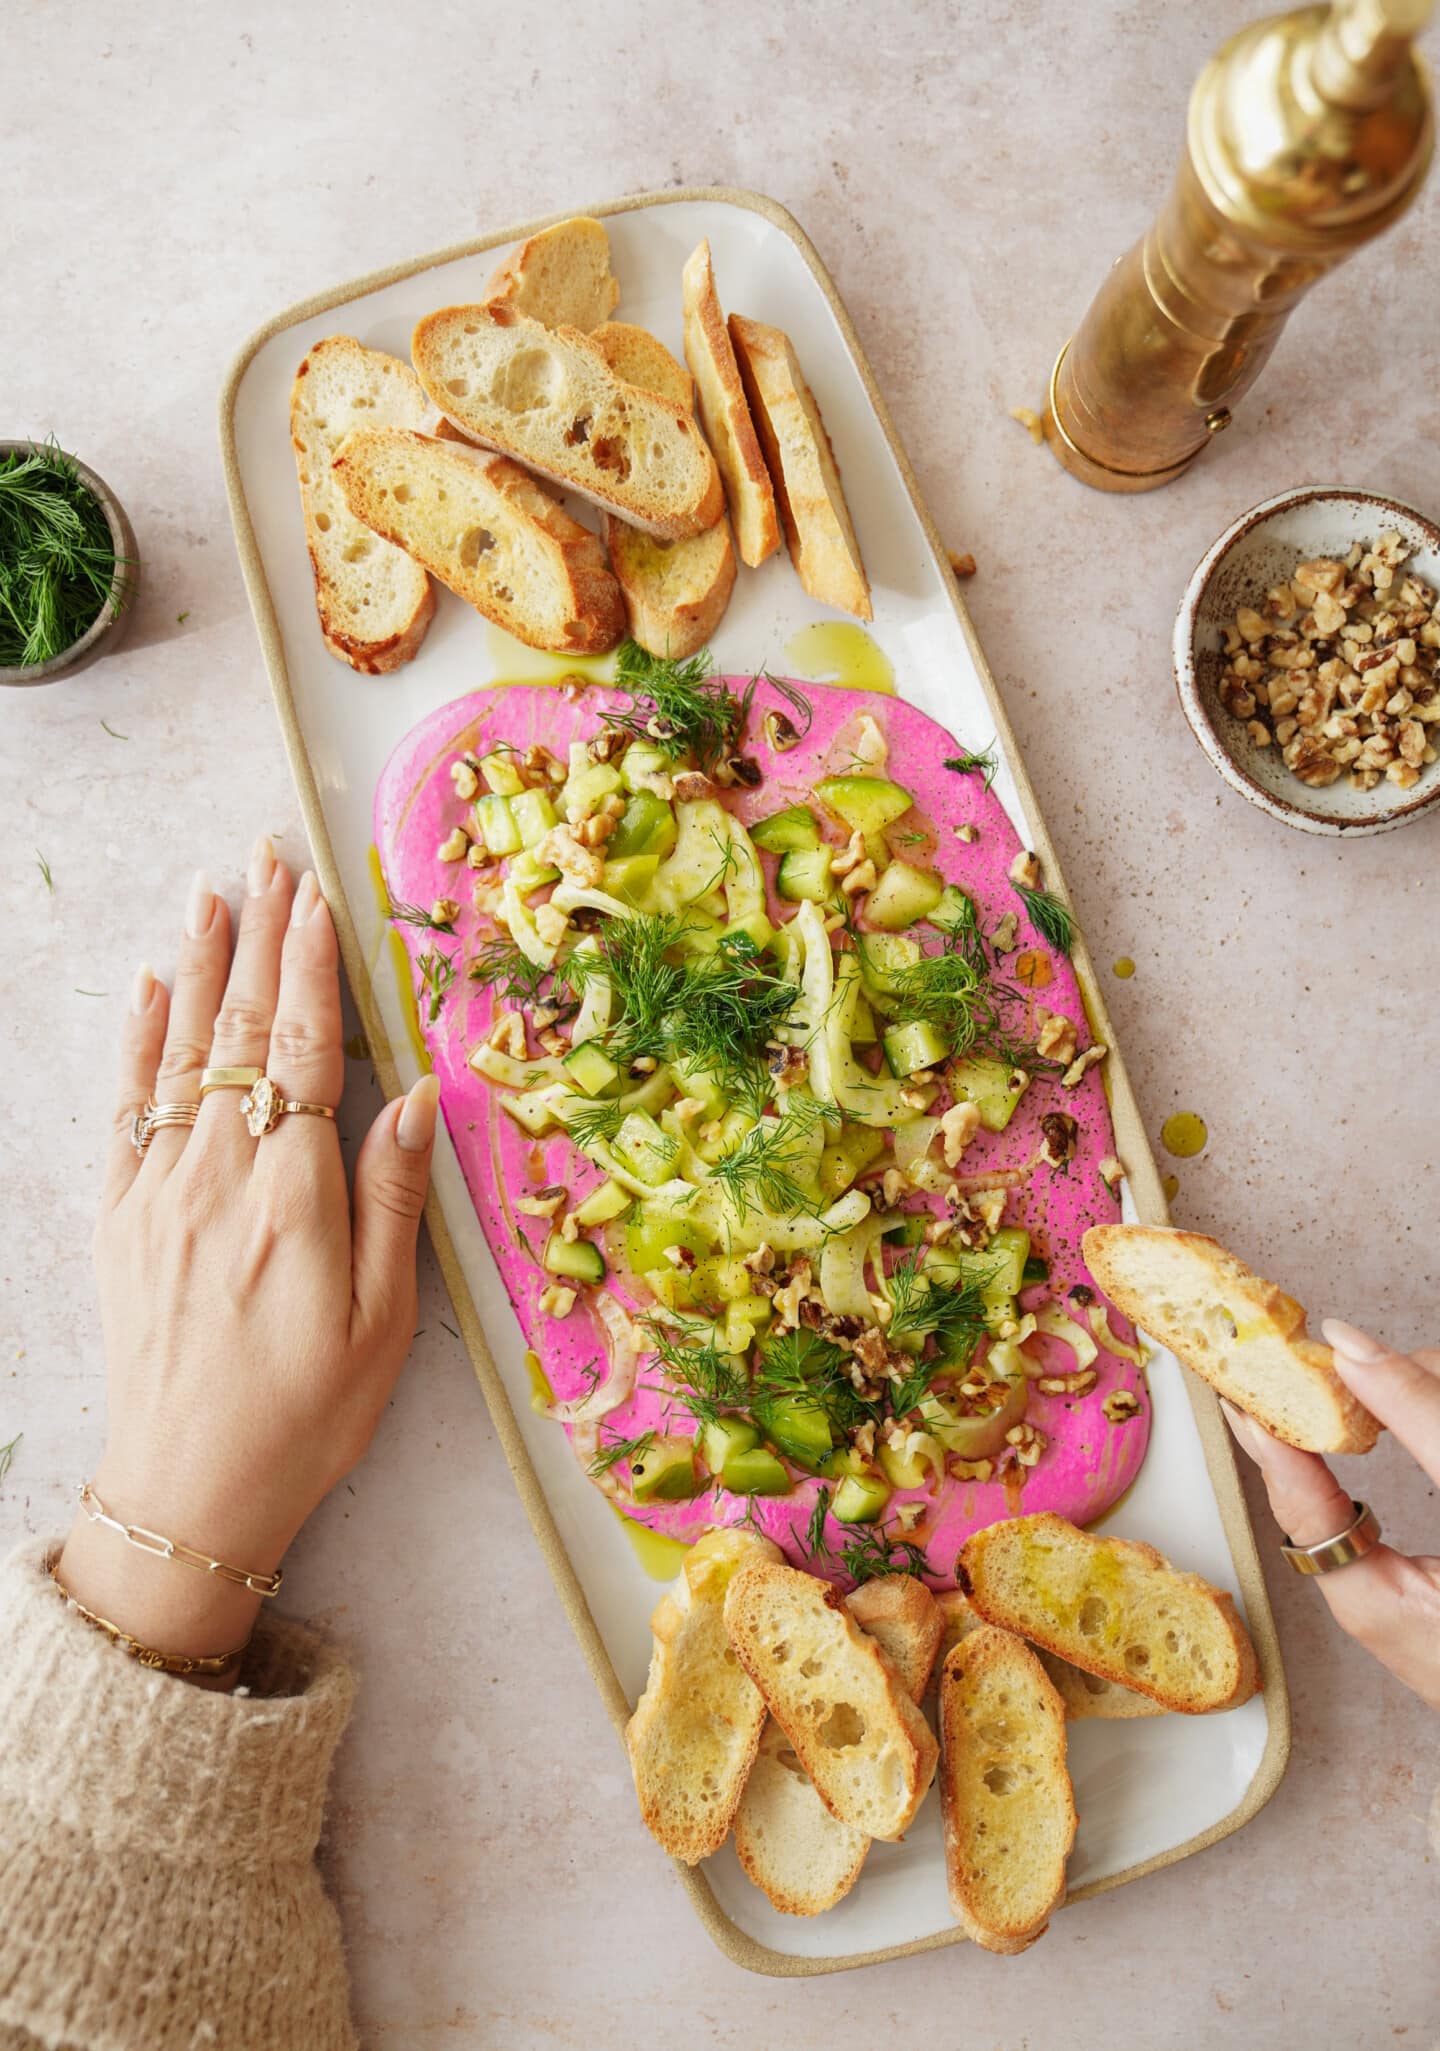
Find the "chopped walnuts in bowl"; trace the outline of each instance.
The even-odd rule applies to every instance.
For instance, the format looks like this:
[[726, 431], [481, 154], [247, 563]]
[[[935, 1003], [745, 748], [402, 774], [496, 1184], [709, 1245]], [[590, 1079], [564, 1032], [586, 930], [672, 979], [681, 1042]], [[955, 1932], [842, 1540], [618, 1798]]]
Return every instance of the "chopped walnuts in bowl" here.
[[1291, 774], [1311, 788], [1324, 788], [1346, 774], [1355, 790], [1370, 791], [1384, 779], [1403, 791], [1411, 789], [1437, 757], [1436, 730], [1440, 725], [1440, 606], [1435, 589], [1407, 566], [1413, 552], [1399, 530], [1385, 529], [1373, 543], [1357, 541], [1344, 557], [1322, 556], [1298, 562], [1288, 578], [1272, 584], [1258, 605], [1240, 605], [1224, 631], [1224, 664], [1219, 685], [1220, 702], [1259, 748], [1277, 747]]

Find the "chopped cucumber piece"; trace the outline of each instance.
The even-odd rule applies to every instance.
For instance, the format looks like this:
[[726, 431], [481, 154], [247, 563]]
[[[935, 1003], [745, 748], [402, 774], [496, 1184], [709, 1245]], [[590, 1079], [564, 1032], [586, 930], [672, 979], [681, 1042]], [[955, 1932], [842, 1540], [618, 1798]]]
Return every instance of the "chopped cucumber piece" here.
[[1031, 1254], [1025, 1261], [1022, 1276], [1022, 1287], [1028, 1287], [1048, 1281], [1050, 1274], [1050, 1263], [1046, 1258]]
[[956, 1099], [973, 1101], [979, 1109], [982, 1127], [996, 1133], [1005, 1129], [1030, 1078], [1026, 1072], [986, 1058], [976, 1058], [955, 1064], [950, 1073], [950, 1086]]
[[501, 1095], [498, 1100], [502, 1110], [527, 1132], [537, 1137], [550, 1130], [556, 1122], [551, 1105], [546, 1100], [548, 1086], [534, 1090]]
[[591, 1097], [599, 1096], [619, 1081], [620, 1071], [595, 1041], [586, 1041], [562, 1057], [561, 1064], [576, 1087]]
[[547, 1272], [559, 1277], [587, 1284], [597, 1284], [604, 1279], [605, 1263], [599, 1248], [587, 1240], [566, 1241], [557, 1233], [552, 1233], [547, 1240], [542, 1263]]
[[833, 1450], [834, 1440], [828, 1415], [822, 1406], [808, 1397], [784, 1396], [771, 1399], [756, 1408], [756, 1416], [766, 1436], [780, 1452], [800, 1464], [817, 1467], [825, 1461]]
[[621, 902], [640, 909], [648, 908], [649, 893], [657, 872], [660, 858], [655, 854], [629, 856], [605, 861], [602, 877], [602, 888]]
[[646, 1276], [670, 1267], [665, 1250], [670, 1247], [683, 1247], [700, 1258], [709, 1252], [705, 1236], [695, 1225], [677, 1216], [651, 1212], [642, 1199], [638, 1209], [627, 1220], [625, 1231], [626, 1261], [633, 1271]]
[[559, 879], [560, 870], [539, 860], [531, 848], [523, 848], [512, 858], [506, 878], [514, 887], [518, 895], [523, 898]]
[[779, 897], [788, 902], [807, 901], [829, 903], [833, 897], [831, 873], [831, 849], [822, 846], [808, 850], [793, 850], [782, 855], [777, 873], [776, 886]]
[[944, 931], [953, 931], [967, 924], [973, 912], [973, 903], [966, 893], [955, 884], [946, 884], [935, 907], [928, 915], [930, 923]]
[[905, 1216], [901, 1223], [883, 1233], [884, 1243], [908, 1248], [924, 1244], [927, 1225], [931, 1222], [931, 1214], [927, 1212], [917, 1212]]
[[877, 1038], [875, 1018], [870, 1002], [857, 991], [855, 995], [849, 1025], [849, 1035], [853, 1043], [860, 1045], [873, 1044]]
[[567, 819], [573, 823], [595, 812], [606, 798], [621, 789], [621, 773], [614, 765], [594, 763], [573, 773], [568, 778], [561, 795]]
[[663, 1131], [647, 1112], [638, 1109], [627, 1114], [613, 1142], [614, 1153], [640, 1180], [657, 1185], [669, 1179], [679, 1143]]
[[672, 1072], [681, 1095], [699, 1100], [702, 1106], [702, 1115], [708, 1119], [718, 1118], [727, 1109], [728, 1100], [716, 1077], [692, 1056], [679, 1055], [672, 1064]]
[[853, 1447], [845, 1446], [836, 1449], [824, 1464], [822, 1470], [823, 1475], [828, 1479], [843, 1480], [848, 1476], [861, 1477], [870, 1471], [865, 1462]]
[[769, 1299], [762, 1296], [750, 1296], [732, 1301], [727, 1305], [725, 1323], [725, 1346], [730, 1353], [746, 1354], [755, 1341], [757, 1330], [770, 1320], [772, 1309]]
[[523, 848], [530, 849], [539, 843], [559, 822], [553, 805], [545, 792], [534, 788], [523, 790], [510, 799], [511, 811], [520, 835]]
[[851, 1524], [875, 1522], [882, 1514], [892, 1495], [892, 1489], [877, 1476], [863, 1476], [847, 1475], [840, 1483], [831, 1506], [831, 1512], [838, 1521]]
[[712, 1473], [720, 1474], [728, 1461], [757, 1447], [759, 1443], [759, 1430], [745, 1418], [738, 1416], [721, 1416], [706, 1424], [701, 1432], [699, 1441], [703, 1457]]
[[701, 1484], [696, 1468], [693, 1441], [676, 1438], [658, 1438], [630, 1460], [632, 1491], [637, 1502], [687, 1500], [699, 1492]]
[[692, 1275], [692, 1288], [698, 1300], [711, 1303], [725, 1304], [751, 1296], [751, 1278], [741, 1258], [731, 1255], [717, 1254], [698, 1261]]
[[739, 1494], [782, 1495], [790, 1493], [791, 1483], [789, 1474], [778, 1458], [763, 1447], [757, 1446], [752, 1449], [734, 1454], [724, 1465], [721, 1472], [722, 1485], [728, 1491]]
[[505, 796], [514, 796], [525, 788], [512, 753], [497, 751], [483, 757], [479, 762], [480, 773], [488, 791]]
[[668, 855], [675, 845], [678, 830], [674, 813], [670, 805], [651, 790], [641, 789], [630, 797], [616, 829], [607, 844], [607, 857], [615, 859], [652, 854], [658, 859]]
[[774, 937], [775, 930], [767, 914], [763, 911], [755, 911], [739, 918], [733, 919], [726, 925], [725, 933], [727, 938], [743, 937], [749, 939], [757, 950], [762, 951], [769, 947]]
[[475, 800], [474, 816], [486, 849], [494, 856], [507, 856], [518, 852], [522, 845], [521, 833], [513, 813], [511, 799], [505, 795], [489, 793]]
[[937, 872], [897, 860], [891, 862], [866, 900], [865, 915], [868, 924], [886, 931], [898, 931], [928, 917], [938, 905], [945, 886]]
[[819, 1182], [821, 1193], [832, 1200], [841, 1196], [864, 1170], [873, 1164], [887, 1150], [883, 1132], [870, 1127], [845, 1125], [836, 1141], [825, 1147], [820, 1157]]
[[617, 1219], [630, 1209], [634, 1199], [622, 1186], [611, 1178], [607, 1178], [576, 1206], [573, 1214], [578, 1225], [585, 1229]]
[[631, 742], [621, 760], [621, 782], [628, 792], [639, 792], [648, 777], [669, 773], [675, 765], [663, 750], [651, 743], [637, 740]]
[[993, 1289], [1012, 1296], [1018, 1294], [1023, 1283], [1030, 1252], [1030, 1235], [1027, 1229], [1013, 1226], [1003, 1226], [995, 1230], [982, 1256], [994, 1269]]
[[909, 792], [889, 779], [860, 776], [843, 776], [824, 780], [816, 788], [816, 796], [851, 829], [857, 829], [867, 836], [878, 833], [912, 807], [913, 800]]
[[950, 1050], [945, 1038], [933, 1024], [924, 1021], [901, 1023], [884, 1031], [882, 1041], [888, 1066], [895, 1077], [906, 1077], [920, 1070], [936, 1067], [946, 1059]]
[[818, 826], [813, 814], [806, 806], [795, 804], [763, 819], [750, 827], [751, 838], [755, 846], [768, 852], [783, 854], [794, 851], [819, 848], [820, 840]]

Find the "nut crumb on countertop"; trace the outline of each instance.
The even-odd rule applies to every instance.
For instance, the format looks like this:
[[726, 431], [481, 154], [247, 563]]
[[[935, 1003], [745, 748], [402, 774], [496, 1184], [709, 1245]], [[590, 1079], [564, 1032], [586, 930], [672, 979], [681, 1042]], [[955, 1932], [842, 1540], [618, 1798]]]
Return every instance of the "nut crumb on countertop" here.
[[1354, 789], [1368, 792], [1384, 778], [1404, 791], [1412, 788], [1438, 754], [1431, 730], [1440, 724], [1440, 607], [1435, 590], [1404, 568], [1410, 552], [1398, 531], [1387, 530], [1372, 544], [1357, 542], [1344, 559], [1324, 557], [1298, 562], [1291, 576], [1266, 592], [1262, 609], [1241, 605], [1225, 634], [1219, 700], [1258, 748], [1278, 747], [1286, 767], [1309, 788], [1327, 787], [1347, 773]]

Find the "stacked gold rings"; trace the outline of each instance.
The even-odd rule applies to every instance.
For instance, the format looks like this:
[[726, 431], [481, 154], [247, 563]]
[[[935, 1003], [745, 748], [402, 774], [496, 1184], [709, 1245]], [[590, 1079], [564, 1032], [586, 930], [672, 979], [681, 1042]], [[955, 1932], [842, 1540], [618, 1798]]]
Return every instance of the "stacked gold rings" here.
[[[208, 1067], [202, 1072], [199, 1100], [215, 1090], [242, 1089], [241, 1110], [249, 1134], [257, 1139], [270, 1134], [284, 1115], [306, 1115], [334, 1121], [337, 1113], [329, 1106], [284, 1098], [283, 1092], [261, 1069], [253, 1067]], [[150, 1102], [132, 1118], [130, 1138], [142, 1160], [156, 1131], [166, 1126], [194, 1126], [199, 1114], [200, 1102], [176, 1102], [157, 1105]]]

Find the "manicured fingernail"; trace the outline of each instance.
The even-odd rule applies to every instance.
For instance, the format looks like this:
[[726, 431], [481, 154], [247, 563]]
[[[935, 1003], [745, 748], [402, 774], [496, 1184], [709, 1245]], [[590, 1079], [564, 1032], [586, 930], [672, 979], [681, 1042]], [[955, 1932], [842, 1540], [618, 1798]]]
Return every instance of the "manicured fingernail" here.
[[196, 872], [191, 884], [186, 909], [186, 931], [190, 938], [199, 939], [207, 933], [215, 915], [216, 897], [207, 873], [202, 870]]
[[268, 835], [262, 834], [257, 838], [250, 856], [247, 871], [247, 892], [252, 897], [262, 897], [269, 888], [275, 870], [276, 862], [274, 848]]
[[1336, 1352], [1345, 1356], [1347, 1360], [1363, 1365], [1375, 1363], [1387, 1357], [1393, 1350], [1363, 1331], [1341, 1321], [1328, 1319], [1321, 1322], [1323, 1335]]
[[132, 983], [130, 996], [131, 1010], [137, 1016], [144, 1014], [152, 1002], [156, 987], [156, 977], [148, 964], [143, 964], [136, 970]]
[[1258, 1463], [1262, 1458], [1263, 1444], [1252, 1421], [1225, 1399], [1221, 1397], [1220, 1406], [1235, 1438], [1245, 1452]]
[[433, 1074], [421, 1077], [406, 1095], [396, 1127], [396, 1143], [403, 1151], [422, 1152], [429, 1148], [435, 1132], [440, 1089], [438, 1080]]
[[314, 914], [321, 900], [317, 878], [312, 871], [306, 870], [298, 883], [292, 908], [291, 921], [292, 926], [300, 926]]

